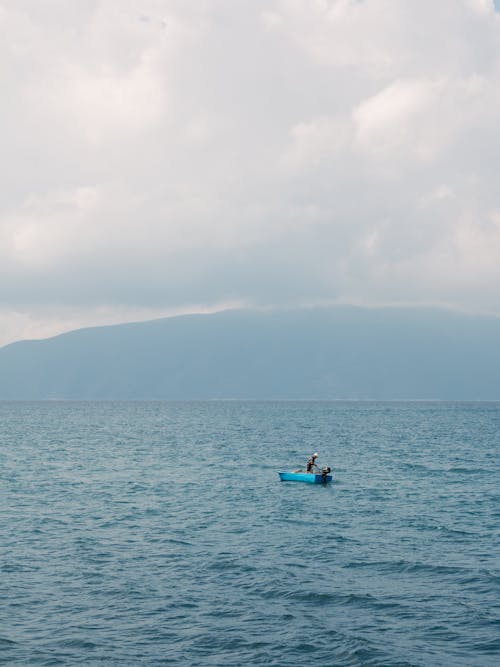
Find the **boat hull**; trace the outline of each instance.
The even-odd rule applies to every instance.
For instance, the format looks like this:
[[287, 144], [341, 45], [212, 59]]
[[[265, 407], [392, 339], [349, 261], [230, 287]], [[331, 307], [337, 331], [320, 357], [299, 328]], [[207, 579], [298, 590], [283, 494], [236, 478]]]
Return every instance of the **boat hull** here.
[[321, 473], [290, 472], [279, 472], [279, 474], [281, 481], [297, 481], [301, 482], [321, 484], [328, 483], [332, 481], [332, 475], [329, 474], [324, 477]]

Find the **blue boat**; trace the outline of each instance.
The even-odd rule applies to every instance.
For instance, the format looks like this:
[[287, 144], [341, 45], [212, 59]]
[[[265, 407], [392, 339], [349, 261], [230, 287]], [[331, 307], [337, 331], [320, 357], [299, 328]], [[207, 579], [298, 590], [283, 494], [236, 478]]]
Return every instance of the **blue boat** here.
[[288, 472], [279, 472], [279, 474], [281, 481], [295, 481], [311, 483], [322, 484], [328, 483], [332, 481], [332, 475], [330, 474], [317, 473], [295, 472]]

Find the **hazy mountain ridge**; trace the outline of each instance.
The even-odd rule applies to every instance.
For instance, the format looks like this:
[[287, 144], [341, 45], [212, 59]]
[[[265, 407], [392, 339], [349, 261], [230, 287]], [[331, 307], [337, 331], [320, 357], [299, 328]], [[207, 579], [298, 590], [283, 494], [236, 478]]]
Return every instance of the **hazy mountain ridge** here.
[[201, 399], [224, 398], [274, 399], [339, 399], [343, 398], [485, 400], [500, 399], [500, 320], [494, 317], [472, 316], [436, 309], [330, 307], [266, 312], [243, 310], [204, 315], [188, 315], [141, 323], [83, 329], [40, 341], [23, 341], [0, 348], [0, 399]]

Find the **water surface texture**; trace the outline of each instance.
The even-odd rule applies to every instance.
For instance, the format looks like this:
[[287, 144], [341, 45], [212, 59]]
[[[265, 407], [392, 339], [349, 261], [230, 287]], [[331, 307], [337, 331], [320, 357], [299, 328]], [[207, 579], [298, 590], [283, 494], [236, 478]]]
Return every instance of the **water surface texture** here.
[[[499, 469], [500, 403], [243, 402], [0, 402], [0, 663], [10, 665], [264, 665], [495, 666], [500, 663], [500, 474]], [[334, 483], [328, 486], [279, 481], [277, 470], [298, 467], [317, 449], [320, 463], [333, 467]]]

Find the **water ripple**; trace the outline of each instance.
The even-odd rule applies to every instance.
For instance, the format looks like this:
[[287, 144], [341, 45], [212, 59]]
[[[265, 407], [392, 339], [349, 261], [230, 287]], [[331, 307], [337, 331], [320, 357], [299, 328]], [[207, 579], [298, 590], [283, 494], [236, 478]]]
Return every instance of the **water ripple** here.
[[[219, 402], [201, 403], [0, 403], [0, 573], [0, 665], [135, 665], [281, 666], [326, 665], [390, 667], [497, 666], [500, 653], [500, 586], [498, 513], [500, 408], [499, 404], [269, 403]], [[333, 485], [280, 484], [276, 471], [282, 467], [299, 467], [314, 448], [335, 470]]]

